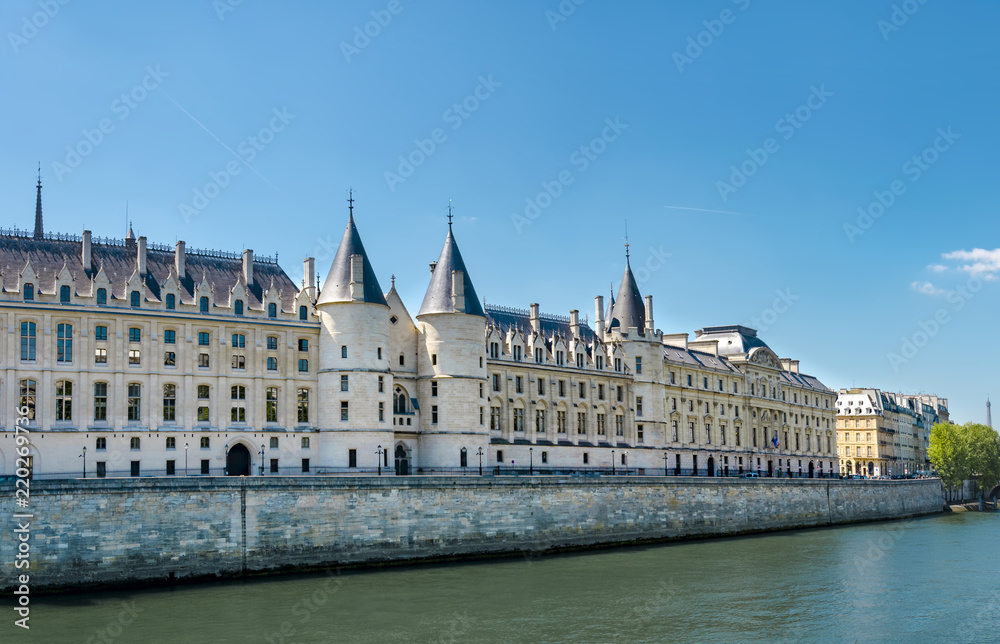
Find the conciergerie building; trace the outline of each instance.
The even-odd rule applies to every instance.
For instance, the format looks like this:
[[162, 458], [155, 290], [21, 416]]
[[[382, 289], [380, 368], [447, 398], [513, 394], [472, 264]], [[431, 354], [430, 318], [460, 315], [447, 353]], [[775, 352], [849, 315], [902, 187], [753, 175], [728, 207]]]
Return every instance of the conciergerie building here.
[[654, 327], [652, 296], [640, 295], [626, 252], [624, 274], [616, 297], [596, 296], [594, 327], [582, 322], [576, 309], [565, 316], [542, 314], [537, 303], [523, 309], [483, 305], [449, 223], [439, 259], [430, 265], [426, 294], [413, 317], [393, 287], [384, 292], [367, 255], [350, 207], [346, 229], [321, 289], [316, 287], [314, 259], [304, 259], [304, 283], [296, 286], [275, 260], [252, 253], [208, 251], [150, 243], [130, 231], [124, 240], [43, 232], [39, 181], [34, 231], [0, 230], [0, 326], [8, 335], [0, 346], [1, 474], [15, 471], [14, 428], [21, 414], [28, 416], [30, 469], [35, 477], [90, 476], [275, 475], [463, 473], [484, 474], [520, 469], [548, 472], [590, 470], [649, 475], [831, 475], [837, 470], [836, 393], [799, 369], [798, 361], [778, 357], [752, 329], [740, 325], [705, 327], [694, 334], [665, 333]]

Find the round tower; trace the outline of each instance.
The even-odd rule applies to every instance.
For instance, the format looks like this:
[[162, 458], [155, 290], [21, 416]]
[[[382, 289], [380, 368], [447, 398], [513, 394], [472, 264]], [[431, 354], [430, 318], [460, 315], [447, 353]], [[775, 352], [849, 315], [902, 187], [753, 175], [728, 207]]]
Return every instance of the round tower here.
[[418, 394], [421, 410], [420, 467], [424, 470], [454, 470], [461, 467], [478, 468], [480, 448], [485, 463], [489, 445], [486, 386], [485, 315], [458, 247], [449, 220], [449, 231], [439, 260], [431, 266], [431, 280], [417, 318], [418, 336]]
[[392, 440], [392, 378], [389, 359], [389, 309], [365, 250], [353, 218], [353, 202], [346, 229], [319, 296], [316, 307], [322, 328], [319, 341], [318, 402], [318, 425], [321, 429], [319, 467], [375, 469], [382, 460], [382, 467], [391, 466], [391, 456], [384, 455]]

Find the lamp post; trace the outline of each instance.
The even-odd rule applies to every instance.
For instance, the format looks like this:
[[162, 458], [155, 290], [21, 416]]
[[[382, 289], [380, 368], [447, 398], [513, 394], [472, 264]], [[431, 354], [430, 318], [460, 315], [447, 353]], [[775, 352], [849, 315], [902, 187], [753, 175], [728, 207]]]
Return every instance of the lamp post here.
[[185, 446], [185, 475], [187, 478], [188, 474], [188, 443], [186, 442], [184, 448]]
[[482, 469], [483, 463], [483, 457], [484, 453], [482, 447], [479, 447], [477, 453], [477, 454], [479, 458], [479, 474], [481, 477], [483, 473]]
[[611, 452], [612, 475], [616, 475], [615, 456], [615, 450], [611, 450]]
[[381, 469], [384, 451], [381, 445], [378, 445], [376, 455], [377, 453], [377, 459], [378, 476], [381, 476]]
[[227, 446], [225, 450], [225, 454], [224, 475], [228, 477], [228, 457], [229, 447]]
[[80, 456], [82, 457], [83, 461], [83, 478], [86, 479], [86, 456], [87, 448], [85, 445], [82, 449], [82, 453]]
[[529, 475], [533, 475], [533, 447], [529, 447]]
[[264, 476], [264, 462], [265, 448], [264, 444], [261, 444], [261, 448], [259, 454], [261, 457], [260, 476]]
[[663, 455], [664, 467], [664, 477], [668, 476], [668, 465], [667, 463], [668, 459], [668, 455], [665, 451]]
[[624, 467], [626, 476], [628, 475], [627, 450], [622, 452], [622, 463]]
[[462, 446], [461, 451], [461, 460], [460, 464], [462, 469], [463, 475], [465, 475], [467, 470], [467, 448]]

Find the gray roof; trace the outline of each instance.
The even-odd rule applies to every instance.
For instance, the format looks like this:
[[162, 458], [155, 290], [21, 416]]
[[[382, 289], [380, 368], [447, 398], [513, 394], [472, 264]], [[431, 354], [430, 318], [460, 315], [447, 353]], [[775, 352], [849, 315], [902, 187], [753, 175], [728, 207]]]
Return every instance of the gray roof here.
[[350, 289], [351, 279], [351, 256], [360, 255], [363, 260], [363, 301], [388, 306], [366, 252], [351, 213], [339, 247], [332, 263], [318, 300], [317, 304], [336, 302], [349, 302], [353, 300]]
[[746, 354], [752, 349], [758, 347], [766, 347], [770, 349], [757, 335], [757, 330], [740, 325], [725, 325], [719, 326], [706, 327], [696, 331], [696, 341], [713, 340], [718, 340], [718, 354], [723, 355]]
[[[443, 249], [432, 274], [431, 280], [417, 316], [438, 313], [463, 313], [486, 317], [473, 285], [472, 281], [454, 237], [449, 223], [449, 230]], [[465, 311], [456, 311], [453, 303], [452, 292], [452, 273], [457, 270], [463, 272], [464, 278], [464, 287]]]
[[618, 294], [614, 304], [609, 322], [609, 328], [620, 327], [624, 331], [631, 327], [636, 327], [641, 335], [645, 327], [645, 306], [627, 258], [625, 270]]
[[[530, 311], [519, 309], [488, 304], [485, 309], [489, 322], [497, 327], [504, 333], [512, 328], [521, 330], [526, 333], [531, 333], [531, 324]], [[540, 335], [544, 338], [549, 338], [554, 335], [562, 336], [568, 338], [572, 337], [570, 318], [546, 314], [539, 314]], [[588, 344], [596, 340], [596, 335], [590, 327], [581, 321], [579, 325], [581, 339]]]

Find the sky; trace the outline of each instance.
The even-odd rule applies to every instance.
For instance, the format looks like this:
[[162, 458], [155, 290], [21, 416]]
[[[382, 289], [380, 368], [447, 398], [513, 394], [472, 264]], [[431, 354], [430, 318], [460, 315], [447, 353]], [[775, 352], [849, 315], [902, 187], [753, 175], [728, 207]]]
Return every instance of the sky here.
[[152, 242], [274, 255], [297, 284], [308, 255], [323, 278], [346, 224], [348, 189], [354, 189], [355, 219], [384, 291], [392, 275], [408, 309], [416, 313], [446, 235], [449, 202], [453, 208], [455, 234], [480, 297], [491, 303], [565, 315], [576, 308], [593, 323], [594, 296], [618, 288], [624, 268], [627, 228], [631, 264], [643, 295], [653, 294], [656, 327], [669, 334], [734, 323], [752, 326], [779, 356], [793, 358], [832, 389], [855, 386], [947, 396], [955, 422], [984, 421], [987, 395], [1000, 396], [995, 370], [1000, 343], [976, 340], [993, 329], [1000, 310], [996, 171], [1000, 4], [986, 0], [847, 0], [835, 3], [743, 0], [614, 3], [598, 0], [479, 2], [393, 0], [277, 3], [260, 0], [180, 0], [164, 3], [7, 0], [0, 7], [0, 80], [0, 227], [32, 227], [37, 163], [41, 163], [46, 231], [123, 237], [128, 221]]

